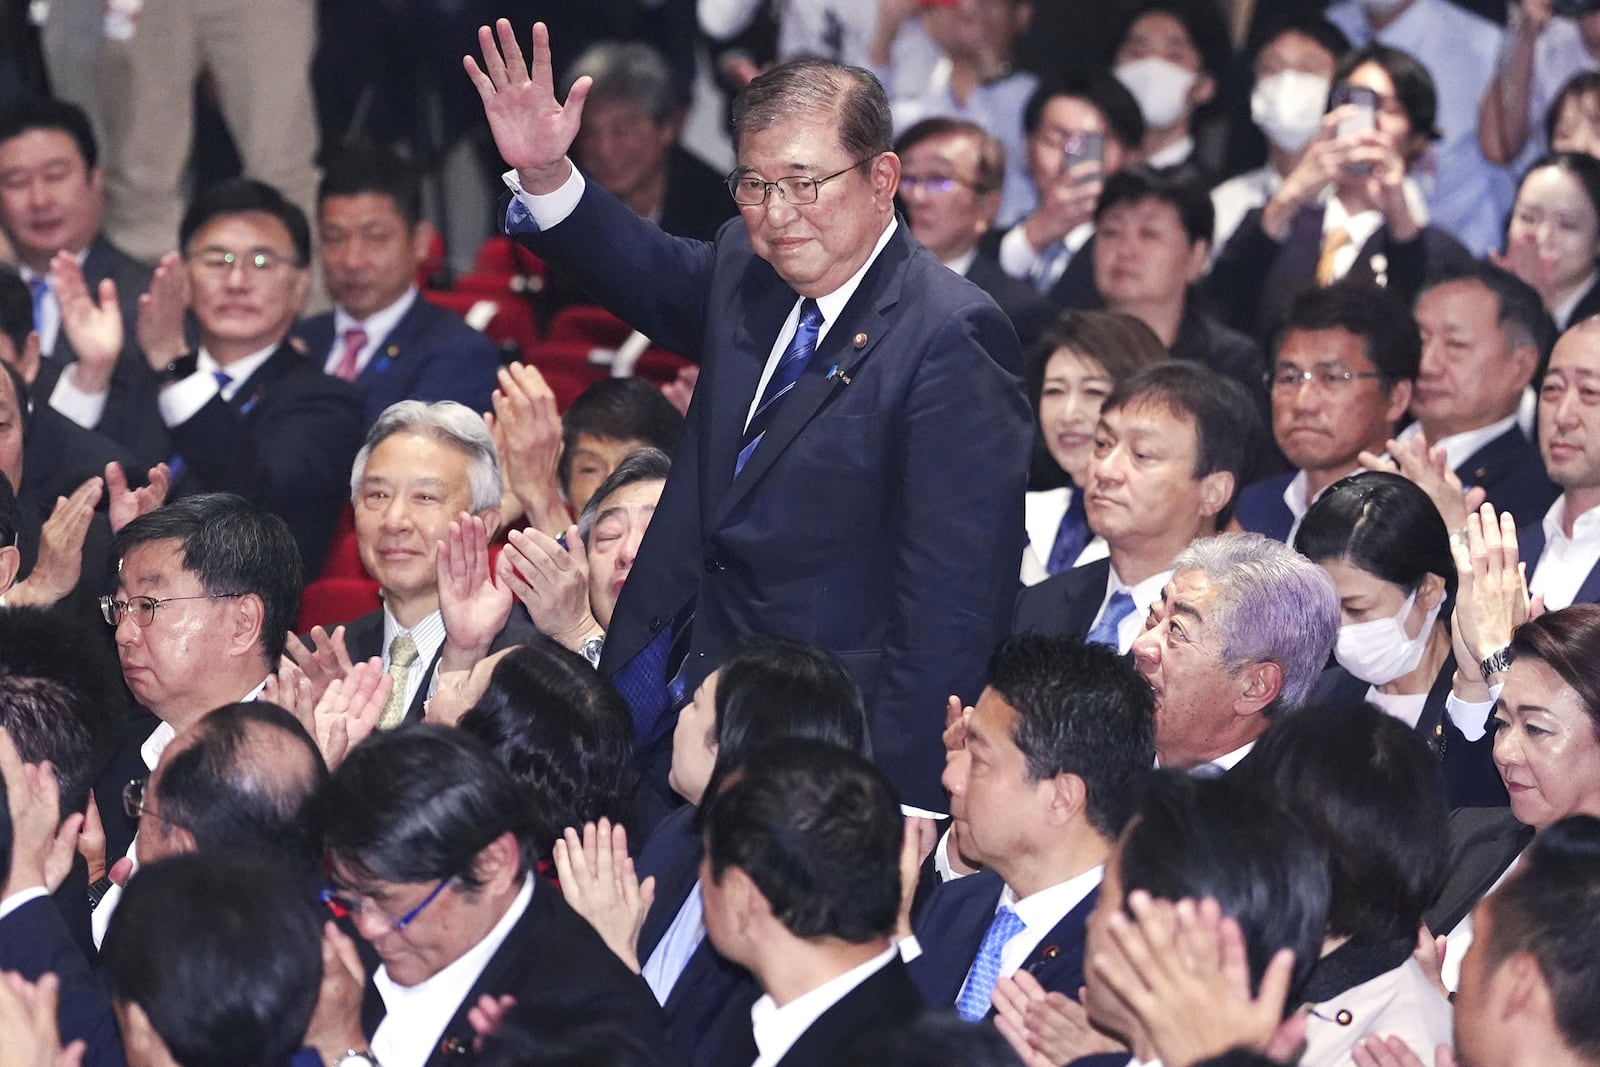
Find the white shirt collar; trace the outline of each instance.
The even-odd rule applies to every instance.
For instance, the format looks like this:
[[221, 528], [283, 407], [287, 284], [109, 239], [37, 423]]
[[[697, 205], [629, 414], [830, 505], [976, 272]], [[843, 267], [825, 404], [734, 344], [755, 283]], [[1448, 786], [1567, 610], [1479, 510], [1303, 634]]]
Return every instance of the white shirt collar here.
[[965, 277], [971, 266], [977, 257], [978, 250], [975, 246], [966, 252], [944, 263], [947, 268]]
[[1007, 941], [1002, 951], [1000, 975], [1004, 977], [1015, 972], [1056, 925], [1085, 899], [1103, 880], [1104, 866], [1100, 865], [1066, 880], [1019, 899], [1009, 884], [1003, 888], [996, 909], [1009, 906], [1024, 924], [1024, 928]]
[[1573, 536], [1569, 539], [1565, 533], [1567, 499], [1563, 493], [1547, 510], [1542, 523], [1547, 545], [1554, 544], [1559, 541], [1574, 543], [1594, 543], [1600, 540], [1600, 507], [1594, 507], [1578, 515], [1573, 521]]
[[1098, 621], [1112, 598], [1117, 592], [1127, 592], [1133, 601], [1134, 610], [1123, 619], [1118, 628], [1118, 653], [1128, 653], [1134, 639], [1141, 632], [1152, 603], [1159, 598], [1165, 585], [1172, 575], [1172, 570], [1161, 571], [1131, 586], [1123, 583], [1114, 566], [1110, 568], [1106, 592], [1099, 611], [1094, 618]]
[[[1431, 448], [1441, 447], [1445, 449], [1447, 466], [1452, 469], [1457, 468], [1480, 449], [1512, 428], [1516, 422], [1516, 413], [1512, 414], [1487, 426], [1457, 434], [1446, 436], [1429, 444]], [[1411, 440], [1423, 433], [1421, 422], [1413, 422], [1400, 435], [1400, 440]]]
[[333, 351], [342, 353], [342, 338], [349, 329], [359, 328], [367, 334], [367, 341], [362, 351], [359, 365], [364, 366], [371, 354], [393, 331], [403, 317], [408, 313], [418, 297], [418, 290], [413, 286], [390, 305], [374, 313], [364, 320], [357, 320], [342, 306], [336, 305], [334, 311], [334, 328]]
[[1194, 154], [1195, 142], [1191, 136], [1185, 135], [1182, 139], [1158, 151], [1145, 160], [1145, 165], [1153, 169], [1173, 167], [1184, 163]]
[[893, 960], [898, 952], [898, 946], [891, 944], [882, 953], [779, 1007], [770, 995], [763, 995], [751, 1008], [752, 1031], [759, 1055], [752, 1067], [767, 1067], [778, 1062], [821, 1015]]
[[879, 256], [898, 226], [897, 220], [891, 216], [888, 224], [878, 239], [871, 253], [856, 272], [835, 290], [815, 299], [823, 319], [818, 335], [818, 345], [825, 338], [832, 324], [839, 316], [859, 286], [866, 273]]
[[280, 341], [240, 359], [226, 367], [221, 366], [204, 347], [199, 351], [196, 373], [211, 375], [220, 370], [229, 376], [230, 381], [226, 388], [220, 389], [223, 401], [230, 401], [249, 379], [280, 347]]
[[503, 916], [484, 938], [435, 974], [412, 986], [402, 986], [389, 977], [385, 966], [379, 966], [372, 979], [384, 1002], [385, 1014], [370, 1043], [376, 1058], [387, 1067], [423, 1067], [445, 1029], [488, 964], [528, 908], [535, 889], [531, 874]]

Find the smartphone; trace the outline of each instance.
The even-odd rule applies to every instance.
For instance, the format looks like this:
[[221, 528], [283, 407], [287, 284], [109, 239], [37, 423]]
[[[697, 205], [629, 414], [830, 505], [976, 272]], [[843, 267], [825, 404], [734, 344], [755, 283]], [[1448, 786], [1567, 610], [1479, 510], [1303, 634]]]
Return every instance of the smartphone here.
[[[1342, 84], [1334, 88], [1330, 101], [1332, 109], [1347, 105], [1354, 107], [1354, 113], [1341, 120], [1336, 128], [1336, 138], [1345, 138], [1376, 129], [1377, 93], [1370, 88], [1356, 85]], [[1367, 162], [1345, 165], [1346, 172], [1354, 174], [1370, 174], [1373, 166]]]
[[[1063, 150], [1063, 171], [1092, 160], [1103, 172], [1105, 139], [1104, 133], [1080, 131], [1068, 133]], [[1080, 184], [1096, 180], [1096, 176], [1078, 180]]]

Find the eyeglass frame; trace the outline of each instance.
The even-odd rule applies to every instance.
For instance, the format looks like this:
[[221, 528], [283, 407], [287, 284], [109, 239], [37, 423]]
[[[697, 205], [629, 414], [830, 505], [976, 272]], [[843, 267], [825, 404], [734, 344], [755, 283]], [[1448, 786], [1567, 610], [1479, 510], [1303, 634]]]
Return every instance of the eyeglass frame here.
[[[134, 596], [121, 601], [108, 594], [98, 598], [102, 616], [106, 623], [114, 628], [118, 626], [123, 619], [129, 616], [130, 610], [136, 601], [149, 601], [150, 622], [146, 623], [139, 622], [137, 618], [133, 620], [135, 625], [141, 629], [154, 624], [156, 609], [167, 602], [207, 599], [232, 599], [247, 595], [244, 591], [224, 594], [214, 594], [157, 598], [146, 596]], [[114, 621], [111, 616], [113, 609], [118, 617]]]
[[1328, 392], [1340, 391], [1354, 381], [1365, 380], [1387, 381], [1387, 377], [1381, 371], [1352, 371], [1347, 368], [1338, 372], [1328, 370], [1276, 368], [1263, 372], [1263, 382], [1269, 392], [1281, 389], [1296, 389], [1312, 383]]
[[980, 183], [949, 175], [927, 175], [921, 176], [902, 174], [899, 181], [901, 188], [921, 186], [927, 192], [938, 192], [941, 196], [950, 193], [957, 187], [967, 188], [980, 197], [993, 191]]
[[[352, 899], [350, 895], [333, 885], [328, 885], [319, 892], [319, 900], [335, 918], [349, 918], [353, 921], [370, 907], [367, 902]], [[403, 915], [397, 917], [372, 903], [371, 910], [384, 918], [393, 932], [400, 933], [409, 927], [432, 902], [440, 896], [448, 885], [456, 880], [453, 874], [442, 879], [426, 897]]]
[[[777, 189], [782, 200], [790, 206], [806, 206], [818, 202], [822, 185], [859, 168], [884, 153], [874, 153], [835, 173], [817, 179], [803, 174], [786, 175], [778, 179], [768, 181], [747, 173], [741, 173], [745, 168], [736, 168], [724, 178], [724, 184], [737, 206], [744, 207], [766, 206], [772, 190]], [[738, 200], [734, 183], [751, 179], [762, 182], [763, 194], [761, 201], [749, 203]], [[798, 201], [790, 198], [781, 184], [793, 180], [810, 181], [813, 194], [812, 200]]]
[[238, 265], [248, 268], [247, 273], [265, 274], [273, 272], [285, 264], [299, 269], [301, 265], [296, 257], [283, 255], [270, 249], [260, 248], [242, 254], [215, 246], [208, 246], [193, 253], [191, 257], [203, 269], [218, 276], [226, 276]]
[[121, 795], [124, 814], [131, 819], [138, 820], [146, 816], [174, 826], [182, 826], [179, 822], [169, 818], [160, 812], [147, 808], [144, 803], [145, 793], [149, 781], [148, 777], [131, 779], [124, 784]]

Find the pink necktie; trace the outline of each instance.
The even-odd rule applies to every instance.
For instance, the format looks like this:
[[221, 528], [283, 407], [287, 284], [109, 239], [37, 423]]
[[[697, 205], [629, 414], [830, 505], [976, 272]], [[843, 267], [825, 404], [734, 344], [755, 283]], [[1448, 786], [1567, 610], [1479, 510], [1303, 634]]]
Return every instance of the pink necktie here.
[[368, 337], [365, 331], [359, 327], [354, 327], [345, 331], [342, 337], [344, 348], [339, 362], [334, 372], [335, 376], [346, 381], [353, 381], [357, 375], [357, 362], [360, 353], [367, 343]]

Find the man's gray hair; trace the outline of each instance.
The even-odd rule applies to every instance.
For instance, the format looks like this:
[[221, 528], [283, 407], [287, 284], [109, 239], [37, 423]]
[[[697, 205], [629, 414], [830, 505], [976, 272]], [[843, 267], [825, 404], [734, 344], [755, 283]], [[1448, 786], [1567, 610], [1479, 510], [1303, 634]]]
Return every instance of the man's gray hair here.
[[368, 459], [377, 446], [394, 434], [407, 433], [425, 436], [463, 452], [469, 460], [468, 475], [471, 512], [476, 513], [500, 506], [502, 494], [502, 474], [494, 442], [481, 417], [466, 406], [454, 401], [427, 403], [416, 400], [405, 400], [392, 405], [383, 411], [368, 432], [364, 443], [353, 462], [350, 485], [352, 503], [359, 502], [360, 486]]
[[1268, 715], [1302, 704], [1308, 698], [1333, 649], [1340, 624], [1339, 598], [1333, 581], [1323, 569], [1284, 544], [1255, 533], [1222, 534], [1192, 542], [1174, 561], [1174, 572], [1199, 571], [1218, 592], [1212, 606], [1212, 624], [1223, 637], [1222, 666], [1232, 672], [1249, 663], [1274, 662], [1282, 669], [1283, 681], [1279, 696], [1264, 712]]
[[594, 80], [588, 99], [592, 101], [632, 101], [640, 105], [658, 125], [665, 124], [686, 107], [688, 102], [673, 76], [670, 68], [658, 49], [644, 42], [601, 42], [583, 51], [566, 71], [564, 97], [578, 77], [588, 76]]
[[884, 88], [871, 71], [818, 59], [798, 59], [775, 67], [750, 82], [733, 101], [732, 116], [736, 149], [747, 134], [769, 129], [783, 122], [798, 120], [822, 120], [834, 123], [840, 145], [853, 160], [863, 162], [892, 149], [893, 124]]

